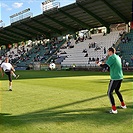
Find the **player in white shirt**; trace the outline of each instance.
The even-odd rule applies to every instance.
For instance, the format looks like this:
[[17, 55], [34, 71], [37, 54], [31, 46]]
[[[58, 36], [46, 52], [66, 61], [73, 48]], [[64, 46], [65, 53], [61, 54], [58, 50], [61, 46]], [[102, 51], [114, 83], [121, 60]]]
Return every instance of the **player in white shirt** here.
[[2, 63], [0, 69], [0, 70], [3, 78], [4, 75], [3, 70], [8, 77], [9, 81], [9, 91], [12, 91], [12, 74], [16, 79], [20, 76], [18, 75], [17, 75], [14, 73], [15, 71], [14, 67], [9, 63], [9, 61], [8, 57], [6, 57], [5, 62]]

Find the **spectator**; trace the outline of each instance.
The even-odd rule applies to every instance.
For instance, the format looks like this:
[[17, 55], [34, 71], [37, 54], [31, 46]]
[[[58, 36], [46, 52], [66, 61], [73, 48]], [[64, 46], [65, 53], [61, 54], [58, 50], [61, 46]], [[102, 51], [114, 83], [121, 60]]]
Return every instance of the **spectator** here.
[[74, 64], [72, 65], [74, 72], [76, 69], [76, 64]]
[[86, 53], [84, 57], [88, 57], [88, 53]]
[[89, 58], [89, 62], [93, 61], [91, 60], [93, 59]]
[[92, 61], [95, 62], [95, 58], [92, 58]]
[[93, 50], [98, 51], [96, 50], [101, 50], [101, 47], [98, 46]]
[[127, 37], [121, 39], [122, 43], [129, 43], [130, 40], [131, 42], [131, 39]]
[[70, 47], [71, 43], [69, 40], [67, 43], [67, 47]]
[[106, 55], [104, 58], [103, 56], [101, 61], [104, 62], [106, 59]]
[[92, 39], [92, 37], [90, 35], [88, 39]]
[[129, 70], [129, 62], [126, 62], [126, 70]]
[[76, 39], [75, 44], [79, 43], [78, 42], [78, 39]]
[[104, 46], [104, 54], [106, 54], [106, 48]]
[[114, 47], [115, 47], [115, 44], [111, 45]]
[[125, 67], [125, 64], [126, 60], [123, 60], [123, 67]]
[[97, 58], [96, 61], [99, 61], [99, 58]]
[[124, 32], [122, 31], [118, 34], [122, 37]]
[[106, 34], [107, 33], [103, 32], [103, 36], [106, 36]]
[[59, 54], [68, 54], [64, 51]]
[[69, 48], [74, 48], [74, 45], [70, 45]]
[[87, 49], [85, 49], [84, 48], [83, 53], [87, 53]]

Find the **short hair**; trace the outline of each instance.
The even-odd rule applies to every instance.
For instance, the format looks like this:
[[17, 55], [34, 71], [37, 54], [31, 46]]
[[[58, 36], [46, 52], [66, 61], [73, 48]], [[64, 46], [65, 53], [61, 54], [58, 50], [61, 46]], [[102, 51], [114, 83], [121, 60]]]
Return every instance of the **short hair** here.
[[9, 57], [7, 55], [4, 60], [9, 59]]
[[113, 53], [117, 52], [116, 51], [114, 47], [111, 47], [107, 50], [110, 51]]

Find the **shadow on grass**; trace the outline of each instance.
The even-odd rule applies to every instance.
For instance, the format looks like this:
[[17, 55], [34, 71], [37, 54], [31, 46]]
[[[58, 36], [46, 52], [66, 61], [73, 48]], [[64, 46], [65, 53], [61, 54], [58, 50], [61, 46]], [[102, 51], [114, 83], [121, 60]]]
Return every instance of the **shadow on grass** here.
[[129, 78], [124, 78], [123, 82], [133, 82], [133, 77], [127, 77]]
[[[87, 123], [92, 122], [96, 124], [103, 125], [109, 125], [113, 123], [115, 123], [114, 124], [119, 122], [123, 123], [126, 120], [132, 120], [132, 116], [133, 114], [132, 110], [133, 108], [133, 104], [131, 103], [127, 103], [128, 109], [124, 110], [118, 110], [121, 112], [117, 114], [119, 115], [113, 115], [106, 112], [111, 108], [106, 107], [96, 108], [89, 108], [89, 102], [94, 100], [97, 99], [103, 98], [107, 95], [102, 95], [100, 96], [94, 97], [75, 102], [53, 107], [25, 114], [14, 116], [13, 116], [10, 114], [1, 114], [0, 117], [1, 124], [7, 126], [5, 125], [15, 126], [26, 125], [34, 123], [50, 123], [56, 122], [54, 123], [61, 124], [67, 122], [84, 121], [89, 122]], [[85, 102], [88, 102], [88, 107], [84, 109], [65, 109], [65, 107], [68, 107], [83, 103]], [[123, 90], [122, 92], [128, 91], [132, 90], [130, 89], [128, 90]], [[115, 122], [114, 120], [115, 118]]]
[[[67, 77], [71, 77], [86, 76], [98, 76], [109, 75], [109, 73], [98, 72], [82, 71], [17, 71], [19, 72], [15, 72], [20, 75], [20, 76], [19, 80], [24, 79], [33, 79], [48, 78], [56, 78]], [[4, 78], [1, 78], [1, 80], [7, 80], [7, 76], [5, 74]]]
[[[122, 83], [127, 82], [133, 82], [133, 77], [126, 77], [124, 78]], [[111, 80], [107, 78], [108, 79], [100, 79], [99, 82], [97, 81], [97, 83], [106, 83], [108, 83], [106, 82]], [[95, 82], [96, 84], [96, 81], [94, 81]]]
[[[59, 78], [63, 77], [61, 78], [65, 77], [63, 78], [68, 77], [73, 77], [88, 76], [109, 76], [109, 73], [107, 72], [95, 72], [91, 71], [93, 72], [87, 71], [17, 71], [16, 73], [20, 75], [20, 76], [19, 80], [28, 79], [34, 79], [49, 78]], [[133, 75], [132, 77], [131, 73], [127, 72], [126, 74], [125, 72], [125, 75], [129, 75], [130, 77], [124, 79], [128, 79], [126, 81], [128, 82], [129, 80], [129, 82], [133, 80]], [[4, 78], [0, 78], [2, 80], [7, 80], [7, 76], [4, 76]], [[102, 79], [105, 80], [107, 79]], [[108, 78], [107, 80], [109, 80]]]

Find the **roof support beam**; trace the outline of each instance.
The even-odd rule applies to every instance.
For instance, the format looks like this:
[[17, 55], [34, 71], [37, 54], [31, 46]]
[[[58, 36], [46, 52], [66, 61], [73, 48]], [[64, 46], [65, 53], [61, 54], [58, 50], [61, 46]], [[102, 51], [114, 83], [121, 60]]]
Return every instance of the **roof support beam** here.
[[19, 36], [15, 35], [14, 34], [14, 33], [8, 30], [7, 29], [5, 34], [2, 35], [7, 35], [8, 34], [10, 38], [13, 38], [11, 39], [18, 41], [16, 40], [20, 41], [25, 39]]
[[31, 37], [33, 35], [37, 36], [35, 35], [37, 34], [32, 34], [31, 31], [30, 33], [28, 29], [18, 28], [20, 27], [14, 27], [14, 28], [23, 32], [27, 34], [27, 33], [30, 34], [26, 36]]
[[[1, 35], [7, 39], [8, 39], [8, 41], [9, 43], [9, 39], [11, 41], [17, 41], [17, 40], [9, 35], [3, 34], [5, 33], [0, 33], [0, 37]], [[7, 41], [7, 40], [6, 39], [6, 41]]]
[[33, 17], [32, 20], [38, 24], [51, 30], [61, 35], [62, 35], [62, 32], [59, 30], [49, 25], [43, 23], [39, 21], [34, 19]]
[[101, 18], [92, 12], [81, 5], [82, 4], [77, 3], [78, 7], [84, 11], [89, 15], [91, 16], [99, 22], [104, 26], [106, 26], [107, 27], [111, 25], [105, 21]]
[[74, 28], [56, 19], [49, 16], [44, 13], [43, 15], [47, 17], [47, 18], [60, 25], [67, 29], [70, 29], [68, 30], [72, 31], [76, 32], [77, 30]]
[[0, 37], [0, 43], [1, 41], [4, 45], [6, 40], [7, 41], [6, 39]]
[[106, 5], [119, 17], [127, 24], [129, 22], [127, 18], [115, 8], [109, 3], [105, 0], [102, 0], [104, 3]]
[[[2, 38], [0, 38], [0, 44], [3, 43], [6, 41]], [[0, 45], [0, 46], [1, 46], [2, 45]]]
[[82, 26], [84, 28], [91, 29], [91, 27], [87, 24], [73, 16], [66, 12], [60, 9], [59, 10], [60, 12], [66, 16], [74, 21], [78, 24]]
[[24, 39], [28, 37], [23, 35], [24, 34], [14, 32], [13, 30], [6, 29], [7, 32], [11, 32], [9, 33], [16, 35], [14, 36], [21, 38], [19, 39]]
[[40, 34], [41, 32], [40, 36], [41, 35], [45, 34], [46, 36], [50, 37], [50, 34], [42, 30], [35, 27], [21, 22], [22, 25], [26, 25], [25, 26], [30, 28], [36, 32], [37, 32], [36, 36], [37, 35], [39, 35], [38, 33], [39, 32]]

